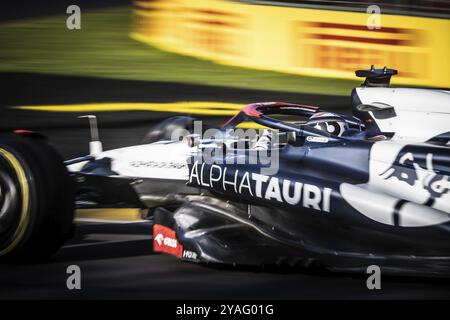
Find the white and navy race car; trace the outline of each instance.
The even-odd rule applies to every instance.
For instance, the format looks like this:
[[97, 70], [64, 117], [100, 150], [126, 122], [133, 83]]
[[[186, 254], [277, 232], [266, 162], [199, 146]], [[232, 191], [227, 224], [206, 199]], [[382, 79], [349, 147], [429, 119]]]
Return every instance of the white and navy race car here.
[[[321, 267], [334, 271], [362, 271], [372, 264], [379, 265], [385, 272], [405, 275], [450, 276], [450, 91], [437, 89], [395, 88], [389, 86], [391, 76], [397, 74], [396, 69], [357, 70], [356, 75], [365, 78], [365, 82], [351, 93], [352, 115], [337, 114], [312, 106], [280, 102], [256, 103], [248, 105], [221, 127], [204, 126], [189, 117], [175, 117], [166, 120], [149, 133], [144, 144], [104, 152], [96, 136], [95, 117], [90, 117], [94, 135], [90, 155], [65, 162], [75, 186], [75, 204], [80, 207], [135, 207], [147, 209], [146, 217], [153, 219], [153, 249], [190, 261], [234, 265], [260, 265], [283, 264]], [[8, 238], [1, 233], [0, 255], [14, 255], [14, 248], [2, 253], [16, 239], [11, 232]], [[20, 211], [20, 196], [14, 208], [5, 204], [8, 194], [2, 193], [0, 207], [11, 213]], [[10, 170], [11, 181], [20, 181], [20, 171]], [[8, 154], [2, 154], [0, 145], [1, 161], [8, 162]], [[9, 225], [20, 228], [20, 218]], [[244, 124], [253, 128], [242, 130]]]

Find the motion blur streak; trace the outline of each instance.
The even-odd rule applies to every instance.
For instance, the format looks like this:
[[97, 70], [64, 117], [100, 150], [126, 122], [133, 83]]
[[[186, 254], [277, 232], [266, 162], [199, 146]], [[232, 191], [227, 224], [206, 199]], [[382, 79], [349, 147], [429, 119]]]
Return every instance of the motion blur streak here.
[[234, 115], [236, 111], [243, 107], [243, 104], [218, 102], [175, 102], [171, 103], [98, 103], [76, 104], [59, 105], [29, 106], [19, 106], [15, 108], [27, 110], [51, 112], [97, 112], [120, 111], [152, 111], [169, 112], [193, 114], [212, 115]]
[[402, 71], [393, 83], [446, 87], [450, 87], [450, 63], [448, 57], [450, 45], [448, 34], [450, 27], [450, 20], [426, 17], [418, 17], [390, 14], [384, 14], [384, 5], [381, 10], [381, 29], [369, 29], [367, 25], [370, 14], [363, 13], [243, 3], [220, 0], [199, 0], [195, 1], [183, 0], [142, 0], [134, 2], [134, 28], [130, 35], [136, 40], [156, 46], [161, 49], [215, 61], [224, 64], [313, 76], [345, 78], [349, 79], [353, 78], [353, 70], [372, 65], [386, 65]]

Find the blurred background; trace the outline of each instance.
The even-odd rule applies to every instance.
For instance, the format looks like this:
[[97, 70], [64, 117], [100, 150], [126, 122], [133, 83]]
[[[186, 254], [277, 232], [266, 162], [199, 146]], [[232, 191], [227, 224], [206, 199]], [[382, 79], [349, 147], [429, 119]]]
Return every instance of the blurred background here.
[[[107, 149], [137, 143], [154, 124], [164, 118], [178, 114], [190, 114], [217, 124], [233, 114], [243, 105], [250, 102], [279, 100], [316, 105], [340, 112], [349, 112], [349, 92], [362, 81], [354, 76], [354, 70], [367, 68], [373, 64], [378, 67], [387, 66], [400, 70], [393, 84], [450, 88], [450, 2], [442, 0], [406, 1], [318, 1], [312, 0], [252, 1], [204, 0], [40, 0], [4, 1], [0, 16], [0, 86], [0, 129], [7, 130], [20, 128], [42, 131], [68, 159], [87, 152], [88, 131], [85, 121], [76, 119], [81, 114], [96, 114], [99, 118], [101, 137]], [[65, 23], [71, 15], [65, 12], [73, 3], [81, 9], [80, 30], [69, 30]]]

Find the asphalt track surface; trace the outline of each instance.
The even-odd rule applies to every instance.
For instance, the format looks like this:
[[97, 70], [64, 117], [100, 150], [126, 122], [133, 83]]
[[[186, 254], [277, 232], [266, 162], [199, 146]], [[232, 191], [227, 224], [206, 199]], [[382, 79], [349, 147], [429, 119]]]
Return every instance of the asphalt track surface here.
[[[261, 269], [221, 268], [182, 262], [173, 257], [152, 252], [151, 222], [121, 224], [117, 223], [78, 223], [76, 237], [67, 243], [51, 261], [29, 265], [0, 265], [0, 299], [216, 299], [450, 299], [450, 281], [426, 279], [382, 277], [382, 289], [373, 291], [366, 289], [366, 276], [341, 275], [282, 268]], [[183, 101], [217, 101], [245, 103], [257, 101], [282, 101], [314, 104], [341, 112], [348, 111], [348, 97], [338, 97], [233, 89], [217, 87], [171, 83], [161, 83], [29, 74], [3, 73], [0, 77], [1, 98], [0, 105], [0, 126], [1, 130], [24, 129], [37, 130], [46, 135], [51, 143], [67, 158], [86, 154], [89, 136], [87, 124], [75, 117], [81, 113], [52, 113], [14, 109], [13, 106], [107, 102], [160, 102]], [[158, 121], [174, 114], [162, 112], [108, 112], [99, 114], [100, 133], [106, 149], [139, 143], [144, 134]], [[80, 266], [82, 274], [82, 290], [68, 290], [66, 286], [66, 267], [74, 264]], [[216, 123], [223, 122], [224, 117], [201, 117], [209, 122]]]

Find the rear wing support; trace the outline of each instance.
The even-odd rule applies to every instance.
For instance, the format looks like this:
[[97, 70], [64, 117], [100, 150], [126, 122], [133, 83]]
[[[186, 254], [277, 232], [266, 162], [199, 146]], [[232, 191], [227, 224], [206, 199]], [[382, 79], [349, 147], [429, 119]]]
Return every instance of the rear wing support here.
[[373, 64], [369, 70], [357, 70], [355, 73], [357, 77], [366, 78], [362, 86], [369, 87], [389, 87], [391, 76], [398, 74], [397, 70], [393, 69], [389, 69], [385, 66], [384, 68], [380, 69], [375, 69]]

